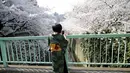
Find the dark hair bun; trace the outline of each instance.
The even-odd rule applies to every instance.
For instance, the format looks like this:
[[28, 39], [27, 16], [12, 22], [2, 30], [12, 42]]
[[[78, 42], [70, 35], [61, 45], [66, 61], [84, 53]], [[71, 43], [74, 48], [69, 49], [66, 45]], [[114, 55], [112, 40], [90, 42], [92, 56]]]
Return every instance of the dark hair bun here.
[[56, 25], [52, 26], [53, 31], [56, 32], [61, 33], [62, 27], [62, 25], [60, 24], [54, 24]]

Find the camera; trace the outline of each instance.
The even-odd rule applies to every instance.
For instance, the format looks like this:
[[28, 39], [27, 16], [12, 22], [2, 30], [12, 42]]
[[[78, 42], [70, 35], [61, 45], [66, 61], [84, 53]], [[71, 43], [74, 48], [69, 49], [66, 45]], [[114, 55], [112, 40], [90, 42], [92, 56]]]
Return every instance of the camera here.
[[64, 31], [62, 31], [62, 36], [64, 33]]

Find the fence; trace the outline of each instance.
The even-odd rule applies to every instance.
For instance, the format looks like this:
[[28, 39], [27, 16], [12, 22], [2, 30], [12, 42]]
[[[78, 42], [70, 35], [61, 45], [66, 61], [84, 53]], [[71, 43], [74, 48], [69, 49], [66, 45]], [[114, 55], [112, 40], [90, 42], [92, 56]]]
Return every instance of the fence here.
[[[123, 66], [125, 67], [130, 65], [129, 61], [130, 59], [130, 34], [86, 34], [82, 35], [68, 35], [67, 38], [69, 40], [68, 49], [66, 54], [66, 58], [68, 62], [69, 65], [74, 65], [91, 66], [95, 66], [112, 65], [118, 65]], [[9, 65], [7, 64], [29, 64], [27, 65], [35, 64], [39, 64], [37, 65], [44, 64], [51, 64], [51, 55], [49, 51], [48, 50], [48, 36], [33, 36], [29, 37], [10, 37], [0, 38], [0, 42], [2, 57], [0, 57], [0, 63], [3, 63], [5, 68], [6, 67]]]

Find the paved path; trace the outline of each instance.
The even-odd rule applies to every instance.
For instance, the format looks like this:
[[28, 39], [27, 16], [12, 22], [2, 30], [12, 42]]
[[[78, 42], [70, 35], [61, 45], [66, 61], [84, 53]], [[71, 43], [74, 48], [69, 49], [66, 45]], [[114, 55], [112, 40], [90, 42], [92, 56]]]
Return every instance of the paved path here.
[[[15, 65], [17, 66], [10, 66], [7, 68], [0, 67], [0, 73], [53, 73], [52, 70], [53, 69], [49, 66], [19, 66]], [[130, 68], [85, 68], [79, 67], [81, 68], [74, 67], [70, 67], [72, 68], [69, 68], [70, 73], [130, 73]]]

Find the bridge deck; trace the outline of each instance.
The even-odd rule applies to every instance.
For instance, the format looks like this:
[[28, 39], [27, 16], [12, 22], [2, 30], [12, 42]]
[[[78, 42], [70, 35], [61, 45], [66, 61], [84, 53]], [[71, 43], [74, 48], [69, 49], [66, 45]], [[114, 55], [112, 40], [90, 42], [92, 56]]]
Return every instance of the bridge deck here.
[[[23, 66], [13, 65], [9, 65], [9, 67], [7, 68], [2, 68], [4, 67], [0, 66], [0, 73], [54, 73], [52, 71], [52, 67], [50, 66]], [[130, 68], [92, 68], [78, 67], [69, 67], [69, 72], [72, 73], [130, 73]]]

